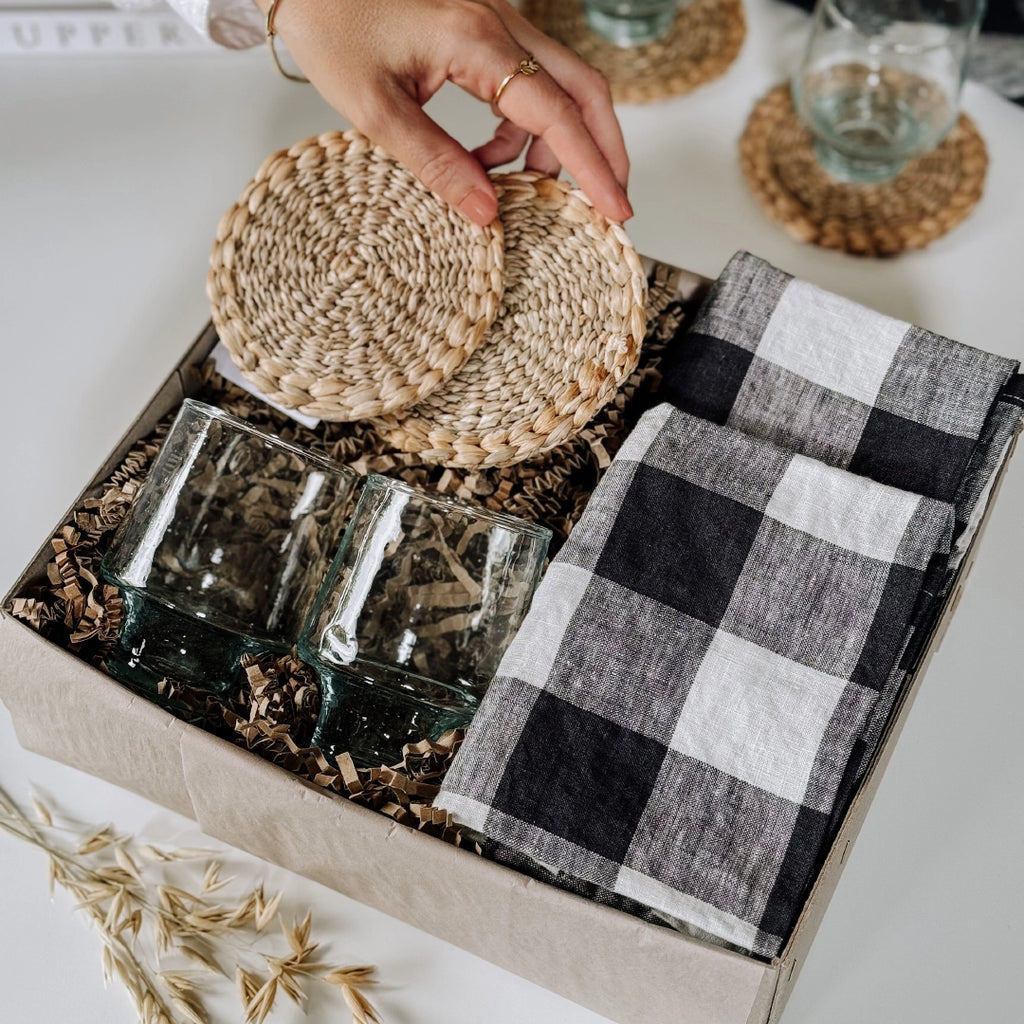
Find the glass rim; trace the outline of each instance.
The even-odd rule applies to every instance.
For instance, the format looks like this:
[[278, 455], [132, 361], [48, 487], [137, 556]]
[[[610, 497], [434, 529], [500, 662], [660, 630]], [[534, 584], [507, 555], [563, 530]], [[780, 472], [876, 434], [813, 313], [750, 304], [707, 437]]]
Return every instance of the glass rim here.
[[515, 532], [531, 535], [536, 538], [550, 542], [553, 535], [551, 529], [540, 524], [499, 510], [490, 509], [482, 505], [453, 496], [425, 490], [412, 485], [401, 479], [378, 473], [368, 473], [363, 488], [363, 493], [376, 488], [399, 491], [438, 507], [462, 509], [478, 518], [503, 526]]
[[350, 477], [355, 481], [359, 479], [359, 474], [351, 467], [324, 453], [316, 451], [296, 442], [289, 441], [276, 434], [272, 434], [221, 408], [187, 395], [183, 400], [179, 409], [179, 413], [187, 408], [209, 419], [216, 419], [250, 435], [261, 439], [272, 446], [292, 453], [305, 460], [314, 462], [326, 469]]
[[[905, 42], [886, 42], [874, 34], [866, 34], [858, 26], [843, 10], [841, 0], [820, 0], [818, 7], [822, 14], [827, 10], [838, 22], [841, 29], [852, 33], [864, 41], [869, 52], [894, 54], [902, 56], [915, 56], [948, 49], [950, 45], [950, 39], [924, 44], [909, 44]], [[979, 3], [976, 13], [960, 22], [950, 23], [923, 21], [909, 23], [924, 25], [932, 25], [957, 34], [965, 39], [976, 29], [980, 20], [978, 14], [981, 8]], [[889, 24], [900, 23], [899, 19], [893, 17]]]

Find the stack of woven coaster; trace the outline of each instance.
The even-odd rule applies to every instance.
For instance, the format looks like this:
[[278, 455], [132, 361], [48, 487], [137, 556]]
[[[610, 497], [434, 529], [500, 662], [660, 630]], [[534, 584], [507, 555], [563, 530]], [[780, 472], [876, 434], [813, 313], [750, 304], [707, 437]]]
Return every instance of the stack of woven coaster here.
[[506, 465], [543, 453], [573, 437], [613, 396], [637, 364], [645, 326], [646, 279], [641, 262], [621, 226], [606, 220], [571, 186], [535, 173], [495, 175], [500, 218], [485, 228], [466, 222], [401, 166], [355, 131], [310, 138], [270, 157], [221, 220], [211, 258], [208, 288], [216, 331], [248, 381], [270, 399], [290, 409], [330, 421], [371, 420], [390, 443], [429, 462], [450, 466]]

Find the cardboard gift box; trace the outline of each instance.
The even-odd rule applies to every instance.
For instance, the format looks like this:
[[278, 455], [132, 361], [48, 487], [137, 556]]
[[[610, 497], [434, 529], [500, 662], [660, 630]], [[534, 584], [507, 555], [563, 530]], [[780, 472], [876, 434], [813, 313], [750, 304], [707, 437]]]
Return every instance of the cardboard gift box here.
[[[561, 890], [399, 824], [389, 818], [315, 786], [249, 752], [174, 717], [40, 635], [5, 611], [0, 617], [0, 697], [9, 708], [22, 746], [115, 783], [195, 820], [205, 833], [308, 877], [414, 925], [617, 1021], [662, 1024], [691, 1020], [707, 1024], [764, 1024], [778, 1020], [894, 747], [916, 691], [954, 613], [1013, 445], [998, 467], [981, 520], [917, 664], [901, 694], [872, 765], [861, 782], [781, 956], [769, 962], [706, 943]], [[130, 448], [197, 387], [199, 368], [217, 341], [212, 326], [207, 325], [72, 506], [76, 509], [118, 466]], [[52, 532], [3, 602], [5, 606], [45, 576]], [[679, 296], [693, 300], [708, 282], [683, 271]]]

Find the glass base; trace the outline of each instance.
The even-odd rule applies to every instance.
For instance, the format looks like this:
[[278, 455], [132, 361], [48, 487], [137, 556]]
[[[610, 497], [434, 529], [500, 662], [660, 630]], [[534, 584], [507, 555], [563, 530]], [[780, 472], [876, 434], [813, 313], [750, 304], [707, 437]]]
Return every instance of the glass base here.
[[858, 158], [844, 153], [820, 141], [815, 142], [815, 151], [818, 161], [827, 174], [841, 182], [855, 184], [873, 184], [889, 181], [900, 173], [906, 165], [905, 159], [891, 160], [881, 160]]
[[348, 752], [358, 767], [391, 766], [402, 761], [402, 746], [428, 738], [437, 740], [447, 730], [467, 726], [477, 707], [476, 698], [455, 688], [378, 665], [358, 663], [346, 669], [328, 667], [319, 662], [312, 662], [320, 675], [322, 690], [322, 709], [311, 743], [334, 762], [341, 753]]
[[[587, 26], [593, 31], [615, 45], [625, 48], [647, 44], [665, 36], [671, 27], [678, 9], [682, 4], [672, 3], [662, 4], [656, 9], [644, 11], [634, 10], [628, 13], [621, 12], [627, 5], [619, 5], [620, 12], [616, 13], [614, 5], [600, 8], [584, 2], [584, 13]], [[648, 8], [654, 5], [640, 5]]]
[[918, 74], [857, 61], [837, 62], [823, 67], [806, 69], [796, 75], [792, 84], [795, 109], [814, 137], [817, 160], [829, 175], [842, 182], [865, 184], [885, 182], [900, 173], [909, 159], [935, 148], [955, 122], [955, 103], [937, 83]]
[[240, 658], [245, 653], [260, 653], [276, 648], [265, 642], [219, 628], [208, 622], [190, 617], [167, 606], [143, 592], [121, 586], [120, 591], [123, 603], [124, 617], [117, 644], [105, 661], [108, 674], [143, 695], [152, 698], [159, 698], [159, 684], [165, 679], [185, 684], [197, 690], [217, 695], [226, 695], [241, 683]]

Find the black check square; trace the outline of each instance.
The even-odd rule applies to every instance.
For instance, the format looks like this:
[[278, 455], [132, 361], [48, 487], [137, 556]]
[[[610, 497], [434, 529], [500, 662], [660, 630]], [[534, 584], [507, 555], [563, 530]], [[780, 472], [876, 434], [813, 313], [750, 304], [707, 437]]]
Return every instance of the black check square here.
[[494, 809], [549, 832], [609, 860], [621, 862], [630, 847], [637, 824], [656, 781], [666, 747], [591, 712], [583, 710], [547, 693], [539, 694], [516, 745], [510, 753], [504, 774], [493, 800]]
[[891, 629], [891, 622], [913, 622], [915, 606], [920, 597], [925, 576], [925, 571], [894, 564], [889, 566], [873, 620], [850, 677], [852, 681], [874, 690], [882, 689], [901, 653], [906, 639], [905, 635]]
[[944, 501], [954, 501], [977, 440], [946, 433], [924, 424], [875, 408], [869, 416], [859, 443], [849, 465], [851, 471], [889, 485]]
[[832, 833], [832, 821], [829, 814], [803, 806], [795, 820], [786, 850], [759, 922], [760, 942], [771, 936], [775, 940], [768, 945], [775, 947], [789, 935], [802, 909], [810, 887], [817, 876]]
[[711, 626], [716, 626], [724, 614], [761, 523], [762, 514], [741, 503], [695, 485], [682, 477], [642, 464], [635, 471], [615, 525], [596, 564], [594, 572], [624, 587], [648, 596]]
[[725, 424], [753, 359], [752, 353], [728, 342], [693, 330], [666, 356], [662, 389], [666, 398], [682, 410], [720, 424]]

